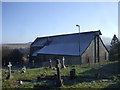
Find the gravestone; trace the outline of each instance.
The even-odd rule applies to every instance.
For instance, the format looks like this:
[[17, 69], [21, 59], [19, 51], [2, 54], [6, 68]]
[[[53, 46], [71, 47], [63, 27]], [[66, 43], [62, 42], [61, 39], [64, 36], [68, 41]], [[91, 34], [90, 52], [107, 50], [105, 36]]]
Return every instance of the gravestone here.
[[52, 62], [50, 58], [49, 65], [50, 65], [49, 68], [52, 68]]
[[35, 63], [33, 59], [32, 64], [33, 69], [35, 67]]
[[76, 70], [74, 69], [73, 68], [70, 72], [70, 79], [74, 79], [76, 75]]
[[62, 68], [66, 68], [65, 65], [64, 60], [65, 62], [65, 58], [63, 56], [62, 63]]
[[20, 80], [19, 83], [21, 86], [23, 83], [23, 81]]
[[96, 73], [95, 76], [98, 80], [100, 77], [100, 73]]
[[61, 68], [60, 63], [60, 61], [59, 58], [56, 62], [57, 74], [57, 86], [62, 86], [63, 84], [63, 80], [61, 79], [60, 70], [60, 66]]
[[22, 73], [25, 73], [26, 71], [26, 69], [25, 65], [22, 69]]
[[9, 79], [13, 78], [12, 74], [11, 73], [11, 66], [12, 66], [11, 62], [9, 62], [8, 67], [8, 74], [7, 79]]

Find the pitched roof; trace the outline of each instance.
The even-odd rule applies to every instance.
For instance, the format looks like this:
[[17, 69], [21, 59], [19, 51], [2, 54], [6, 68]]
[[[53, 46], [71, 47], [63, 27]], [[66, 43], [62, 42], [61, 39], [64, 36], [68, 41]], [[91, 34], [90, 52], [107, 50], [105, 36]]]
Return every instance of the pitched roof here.
[[[43, 47], [43, 48], [39, 50], [34, 53], [33, 52], [33, 56], [36, 56], [38, 54], [49, 54], [64, 55], [82, 55], [82, 54], [87, 48], [90, 44], [92, 40], [93, 40], [96, 35], [101, 35], [100, 29], [99, 31], [94, 31], [88, 32], [78, 33], [70, 34], [60, 35], [45, 37], [37, 38], [33, 44], [32, 43], [31, 47], [40, 46], [38, 47]], [[79, 45], [80, 47], [80, 52], [79, 49]]]

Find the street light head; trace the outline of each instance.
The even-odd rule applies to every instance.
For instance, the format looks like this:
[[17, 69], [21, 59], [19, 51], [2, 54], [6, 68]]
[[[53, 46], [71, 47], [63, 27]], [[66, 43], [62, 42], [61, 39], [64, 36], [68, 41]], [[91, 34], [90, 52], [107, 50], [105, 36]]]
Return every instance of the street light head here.
[[79, 27], [81, 26], [77, 24], [76, 26]]
[[79, 34], [80, 32], [80, 25], [77, 24], [76, 26], [79, 28]]

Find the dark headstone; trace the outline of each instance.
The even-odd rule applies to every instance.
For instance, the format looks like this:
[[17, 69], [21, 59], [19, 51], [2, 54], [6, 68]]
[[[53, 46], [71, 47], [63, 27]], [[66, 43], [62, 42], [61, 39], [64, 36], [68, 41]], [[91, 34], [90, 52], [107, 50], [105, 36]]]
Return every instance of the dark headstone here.
[[37, 81], [44, 79], [46, 76], [45, 74], [40, 74], [42, 75], [37, 76]]
[[54, 77], [57, 77], [57, 74], [54, 74]]
[[32, 68], [36, 67], [35, 66], [35, 63], [33, 59], [32, 64]]
[[15, 71], [11, 71], [11, 73], [15, 73]]
[[96, 73], [95, 76], [98, 80], [100, 77], [100, 73]]
[[41, 80], [41, 77], [39, 76], [37, 76], [37, 81]]
[[70, 72], [70, 79], [74, 79], [76, 75], [76, 70], [74, 69], [73, 68]]

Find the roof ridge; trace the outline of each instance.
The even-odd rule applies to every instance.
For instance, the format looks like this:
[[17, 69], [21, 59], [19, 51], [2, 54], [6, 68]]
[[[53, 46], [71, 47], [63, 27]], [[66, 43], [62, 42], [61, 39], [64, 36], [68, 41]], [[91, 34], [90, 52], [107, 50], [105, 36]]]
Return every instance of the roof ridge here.
[[90, 33], [99, 32], [101, 36], [101, 31], [99, 30], [96, 31], [91, 31], [85, 32], [75, 33], [65, 34], [55, 35], [49, 36], [37, 37], [38, 39], [43, 38], [54, 37], [61, 36], [72, 35], [79, 34], [83, 34]]

